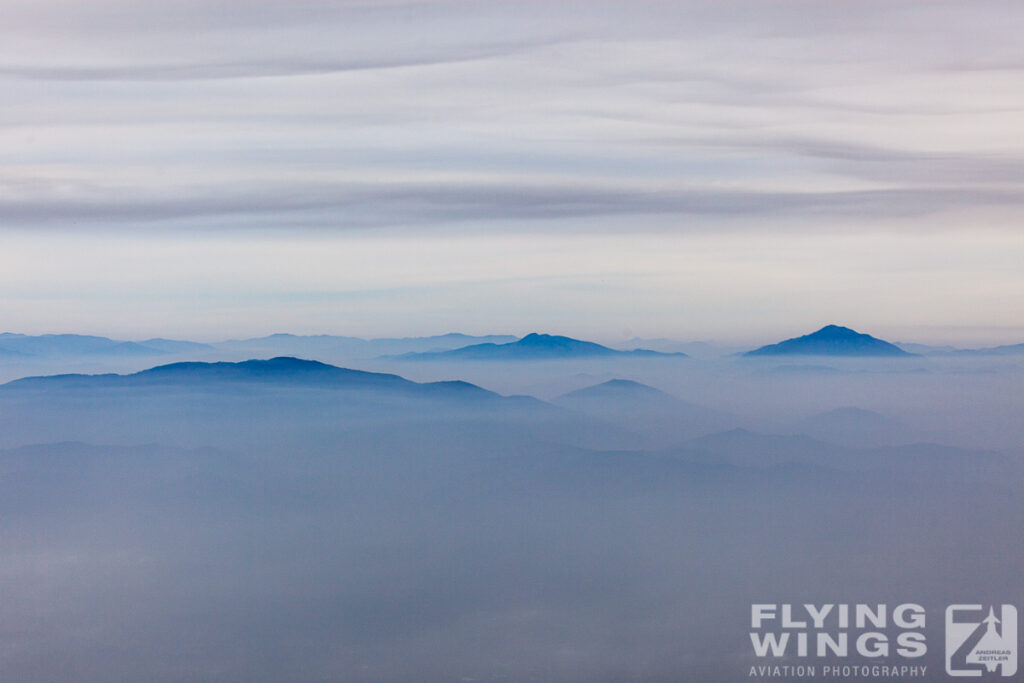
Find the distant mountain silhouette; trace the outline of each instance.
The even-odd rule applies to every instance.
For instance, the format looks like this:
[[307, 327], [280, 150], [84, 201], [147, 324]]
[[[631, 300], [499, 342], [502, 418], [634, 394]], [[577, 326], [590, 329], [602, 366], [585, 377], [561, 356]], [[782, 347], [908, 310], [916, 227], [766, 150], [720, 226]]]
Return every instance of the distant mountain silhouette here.
[[213, 389], [240, 384], [255, 384], [267, 386], [299, 386], [309, 388], [343, 388], [394, 391], [438, 396], [495, 397], [499, 395], [467, 382], [456, 381], [417, 383], [393, 374], [378, 373], [342, 368], [315, 361], [304, 360], [291, 357], [278, 357], [267, 360], [250, 360], [239, 362], [186, 362], [169, 364], [126, 375], [109, 374], [91, 375], [73, 374], [23, 378], [6, 384], [2, 388], [42, 388], [46, 389], [85, 388], [93, 389], [166, 385]]
[[215, 346], [208, 344], [183, 340], [175, 340], [159, 338], [155, 338], [137, 342], [142, 346], [163, 352], [173, 354], [179, 354], [211, 351], [215, 350]]
[[1024, 355], [1024, 343], [978, 348], [959, 348], [948, 345], [937, 346], [924, 344], [900, 342], [896, 344], [904, 350], [915, 354], [931, 356], [1005, 356]]
[[391, 344], [400, 345], [404, 344], [423, 345], [428, 344], [438, 348], [452, 349], [475, 343], [507, 343], [515, 341], [519, 338], [512, 335], [489, 335], [477, 336], [458, 333], [447, 333], [442, 335], [419, 337], [381, 338], [373, 338], [368, 341], [374, 344]]
[[650, 386], [626, 379], [614, 379], [599, 384], [566, 393], [552, 400], [554, 404], [603, 419], [608, 422], [644, 433], [653, 445], [668, 446], [699, 435], [713, 433], [736, 425], [738, 420], [735, 416], [704, 406], [684, 400]]
[[71, 334], [53, 334], [34, 336], [4, 332], [0, 337], [0, 357], [109, 356], [146, 356], [198, 354], [219, 351], [250, 356], [294, 356], [317, 357], [344, 356], [370, 358], [388, 354], [439, 352], [481, 343], [505, 344], [517, 341], [518, 337], [511, 335], [489, 335], [477, 336], [458, 333], [450, 333], [434, 336], [368, 339], [357, 337], [322, 334], [318, 335], [299, 335], [287, 333], [277, 333], [262, 337], [206, 343], [176, 339], [154, 338], [136, 342], [111, 339], [105, 337]]
[[[288, 357], [238, 362], [189, 362], [164, 365], [132, 374], [68, 375], [23, 378], [0, 386], [0, 441], [37, 444], [48, 440], [129, 441], [142, 444], [175, 438], [177, 443], [222, 446], [236, 439], [288, 441], [330, 448], [336, 435], [345, 431], [353, 442], [364, 443], [392, 439], [405, 443], [404, 449], [428, 448], [445, 434], [468, 434], [458, 445], [475, 453], [495, 440], [497, 449], [521, 443], [569, 443], [583, 447], [626, 448], [637, 445], [637, 435], [616, 425], [526, 396], [504, 396], [463, 381], [415, 382], [393, 374], [368, 372]], [[394, 433], [388, 425], [402, 425]]]
[[517, 341], [503, 344], [491, 343], [476, 344], [448, 351], [404, 354], [393, 357], [404, 360], [535, 360], [612, 357], [687, 357], [682, 353], [664, 353], [643, 349], [624, 351], [617, 350], [595, 343], [554, 335], [532, 333]]
[[947, 345], [940, 346], [916, 343], [908, 342], [894, 342], [895, 345], [907, 352], [918, 355], [941, 355], [958, 352], [957, 348]]
[[733, 354], [743, 350], [743, 348], [728, 344], [706, 341], [682, 341], [665, 338], [644, 338], [634, 337], [627, 341], [615, 344], [615, 348], [624, 349], [642, 348], [662, 352], [681, 352], [696, 358], [715, 358]]
[[866, 334], [859, 333], [849, 328], [835, 325], [828, 325], [815, 332], [801, 337], [786, 340], [775, 344], [764, 346], [743, 355], [748, 356], [821, 355], [834, 356], [908, 357], [914, 355], [890, 343]]
[[225, 351], [250, 354], [318, 356], [322, 357], [341, 356], [368, 358], [389, 354], [444, 351], [476, 343], [504, 343], [515, 341], [517, 337], [505, 335], [474, 336], [456, 333], [424, 337], [384, 338], [365, 339], [356, 337], [329, 335], [300, 335], [277, 333], [266, 337], [220, 342], [214, 346]]
[[619, 400], [624, 399], [647, 401], [679, 401], [679, 399], [653, 387], [635, 381], [623, 379], [613, 379], [605, 382], [569, 392], [557, 398], [555, 402], [584, 401], [594, 399], [604, 400], [609, 399]]
[[213, 345], [219, 350], [250, 357], [285, 356], [320, 357], [329, 357], [333, 355], [360, 357], [373, 354], [367, 352], [368, 342], [361, 338], [331, 335], [297, 335], [285, 333], [276, 333], [264, 337], [244, 339], [236, 339], [219, 342]]
[[139, 343], [115, 340], [103, 337], [71, 334], [49, 334], [36, 336], [8, 333], [1, 333], [0, 338], [0, 352], [7, 351], [31, 357], [70, 356], [86, 355], [93, 356], [103, 355], [110, 356], [151, 356], [164, 354], [162, 350]]
[[973, 349], [959, 349], [949, 352], [949, 355], [964, 356], [1001, 356], [1020, 355], [1024, 354], [1024, 343], [1019, 344], [1007, 345], [987, 348]]

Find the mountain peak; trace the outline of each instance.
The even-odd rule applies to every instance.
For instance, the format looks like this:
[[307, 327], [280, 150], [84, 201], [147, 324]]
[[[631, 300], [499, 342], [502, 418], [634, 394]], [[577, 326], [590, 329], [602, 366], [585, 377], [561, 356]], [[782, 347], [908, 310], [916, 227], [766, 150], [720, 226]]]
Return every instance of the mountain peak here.
[[127, 376], [138, 381], [175, 382], [251, 382], [336, 384], [341, 383], [350, 385], [369, 384], [375, 385], [388, 384], [397, 385], [408, 381], [396, 375], [369, 372], [338, 367], [317, 361], [287, 356], [280, 356], [268, 359], [254, 359], [237, 362], [184, 362], [162, 365]]
[[666, 357], [670, 356], [685, 357], [685, 353], [663, 353], [642, 349], [627, 351], [619, 351], [594, 342], [585, 341], [562, 336], [533, 332], [516, 341], [498, 344], [492, 342], [471, 345], [451, 350], [435, 352], [403, 354], [397, 357], [406, 360], [537, 360], [579, 358], [622, 357]]
[[764, 346], [743, 355], [750, 356], [805, 355], [855, 356], [872, 356], [907, 357], [913, 355], [888, 342], [843, 326], [829, 324], [810, 334], [785, 340], [776, 344]]
[[655, 399], [660, 400], [675, 400], [673, 397], [655, 388], [632, 380], [622, 379], [613, 379], [569, 392], [559, 397], [559, 399], [602, 399], [625, 398], [645, 400]]
[[269, 359], [256, 359], [237, 362], [181, 362], [158, 366], [132, 374], [74, 375], [58, 375], [22, 378], [0, 386], [6, 389], [31, 388], [94, 388], [184, 386], [207, 390], [244, 385], [255, 387], [301, 387], [308, 388], [377, 390], [443, 398], [497, 398], [497, 394], [467, 382], [451, 381], [417, 383], [394, 374], [378, 373], [340, 367], [316, 361], [283, 356]]
[[823, 327], [814, 334], [826, 333], [833, 334], [833, 333], [850, 334], [858, 334], [857, 332], [847, 327], [834, 324], [828, 324]]
[[542, 333], [533, 332], [526, 335], [520, 339], [517, 343], [524, 345], [535, 345], [548, 344], [561, 340], [574, 341], [567, 337], [553, 335]]

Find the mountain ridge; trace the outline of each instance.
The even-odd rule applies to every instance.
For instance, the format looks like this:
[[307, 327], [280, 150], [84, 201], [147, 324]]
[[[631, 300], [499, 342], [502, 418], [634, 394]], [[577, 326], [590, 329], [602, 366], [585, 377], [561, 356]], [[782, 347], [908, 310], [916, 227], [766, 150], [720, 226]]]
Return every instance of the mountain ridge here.
[[58, 334], [28, 335], [6, 332], [0, 334], [0, 352], [5, 351], [29, 358], [78, 355], [93, 356], [151, 356], [164, 355], [164, 351], [154, 347], [150, 347], [141, 342], [123, 341], [100, 336], [71, 334]]
[[778, 343], [766, 345], [742, 354], [746, 357], [802, 355], [864, 357], [912, 357], [918, 355], [906, 351], [891, 343], [843, 326], [829, 324], [814, 332], [809, 334], [784, 340]]
[[9, 390], [25, 388], [104, 388], [154, 386], [197, 386], [212, 387], [245, 384], [331, 388], [350, 388], [395, 390], [411, 392], [431, 392], [481, 397], [499, 397], [500, 395], [473, 384], [459, 380], [421, 383], [412, 381], [395, 374], [372, 372], [339, 367], [317, 361], [288, 357], [276, 357], [269, 359], [253, 359], [237, 362], [206, 362], [190, 361], [167, 364], [128, 374], [72, 374], [26, 377], [0, 385], [0, 389]]
[[536, 360], [633, 356], [634, 357], [666, 357], [687, 358], [685, 353], [665, 353], [653, 351], [647, 349], [617, 350], [596, 343], [563, 336], [538, 333], [531, 333], [516, 341], [502, 344], [490, 343], [476, 344], [446, 351], [430, 352], [417, 352], [381, 357], [394, 360]]
[[555, 401], [561, 401], [570, 399], [589, 398], [612, 398], [629, 397], [649, 399], [680, 400], [658, 389], [642, 383], [626, 379], [616, 378], [568, 392], [556, 397]]

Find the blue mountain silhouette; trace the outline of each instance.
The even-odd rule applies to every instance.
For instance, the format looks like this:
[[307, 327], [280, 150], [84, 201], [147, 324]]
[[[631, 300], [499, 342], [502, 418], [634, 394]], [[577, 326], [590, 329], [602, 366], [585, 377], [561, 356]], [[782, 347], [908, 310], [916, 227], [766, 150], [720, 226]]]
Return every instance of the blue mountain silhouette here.
[[266, 360], [250, 360], [239, 362], [183, 362], [164, 365], [128, 375], [108, 374], [90, 375], [74, 374], [32, 377], [15, 380], [3, 386], [7, 388], [39, 388], [48, 389], [81, 388], [95, 389], [104, 388], [158, 386], [184, 386], [211, 390], [243, 384], [269, 386], [292, 386], [312, 388], [340, 388], [377, 390], [443, 397], [497, 398], [499, 395], [467, 382], [455, 381], [417, 383], [393, 374], [377, 373], [343, 368], [319, 362], [289, 357], [279, 357]]
[[650, 386], [627, 379], [615, 379], [569, 392], [551, 400], [554, 404], [602, 419], [607, 422], [647, 435], [647, 443], [653, 447], [667, 447], [696, 436], [715, 432], [735, 426], [738, 422], [736, 417], [709, 407], [687, 401]]
[[26, 356], [61, 356], [84, 355], [125, 356], [146, 356], [163, 355], [163, 350], [140, 343], [110, 339], [105, 337], [71, 334], [50, 334], [35, 336], [2, 332], [0, 336], [0, 354], [4, 351]]
[[184, 340], [179, 340], [159, 338], [145, 340], [137, 343], [145, 347], [166, 353], [177, 354], [181, 354], [197, 352], [212, 351], [216, 348], [212, 345], [203, 343]]
[[749, 356], [816, 355], [841, 356], [868, 356], [907, 357], [917, 355], [906, 352], [895, 345], [867, 334], [859, 333], [849, 328], [835, 325], [828, 325], [813, 333], [759, 348], [742, 355]]
[[517, 337], [502, 335], [474, 336], [456, 333], [425, 337], [381, 338], [368, 339], [331, 335], [313, 335], [305, 336], [283, 333], [277, 333], [266, 337], [226, 341], [215, 344], [218, 349], [254, 356], [269, 356], [273, 355], [315, 357], [327, 355], [340, 354], [363, 358], [372, 358], [387, 354], [442, 351], [480, 343], [503, 343], [515, 341]]
[[643, 349], [624, 351], [617, 350], [595, 343], [562, 336], [532, 333], [517, 341], [503, 344], [489, 343], [476, 344], [446, 351], [419, 353], [409, 353], [393, 357], [405, 360], [530, 360], [617, 357], [687, 357], [682, 353], [664, 353]]
[[560, 396], [556, 400], [575, 400], [603, 399], [618, 400], [625, 399], [629, 400], [678, 402], [679, 399], [653, 387], [635, 381], [624, 379], [614, 379], [569, 392]]
[[1019, 344], [1007, 345], [976, 349], [958, 349], [943, 355], [984, 356], [1001, 356], [1024, 355], [1024, 343]]

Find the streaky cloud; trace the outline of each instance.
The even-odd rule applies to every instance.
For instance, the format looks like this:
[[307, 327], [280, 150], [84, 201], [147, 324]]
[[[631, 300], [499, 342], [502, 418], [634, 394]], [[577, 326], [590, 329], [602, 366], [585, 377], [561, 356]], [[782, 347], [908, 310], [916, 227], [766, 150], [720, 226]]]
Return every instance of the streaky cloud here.
[[[924, 216], [945, 210], [997, 206], [1022, 206], [1024, 198], [1012, 189], [943, 187], [795, 192], [682, 188], [632, 191], [605, 185], [534, 183], [356, 182], [332, 184], [301, 183], [222, 187], [219, 191], [206, 186], [177, 188], [177, 192], [148, 196], [143, 193], [127, 197], [111, 189], [94, 198], [42, 197], [0, 200], [0, 218], [13, 227], [41, 225], [72, 228], [78, 223], [125, 225], [170, 223], [179, 228], [182, 220], [237, 216], [236, 229], [251, 226], [246, 217], [259, 217], [263, 220], [306, 214], [304, 224], [324, 231], [359, 227], [396, 227], [470, 221], [534, 220], [610, 216], [647, 215], [777, 216], [818, 215], [873, 217]], [[609, 227], [603, 222], [592, 227], [599, 232]], [[289, 230], [288, 221], [279, 224], [278, 230]], [[218, 229], [230, 228], [232, 223], [223, 223]], [[686, 230], [673, 224], [671, 230]]]

